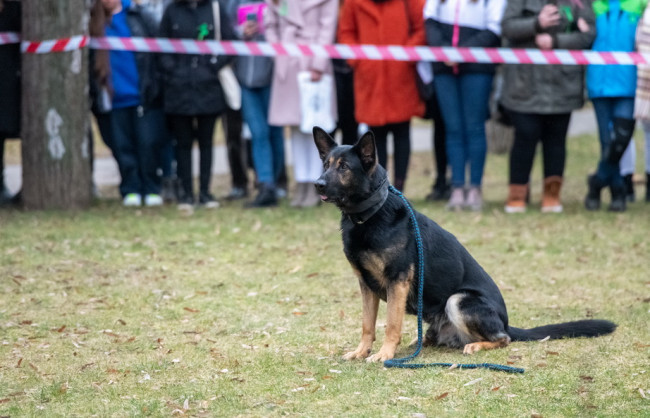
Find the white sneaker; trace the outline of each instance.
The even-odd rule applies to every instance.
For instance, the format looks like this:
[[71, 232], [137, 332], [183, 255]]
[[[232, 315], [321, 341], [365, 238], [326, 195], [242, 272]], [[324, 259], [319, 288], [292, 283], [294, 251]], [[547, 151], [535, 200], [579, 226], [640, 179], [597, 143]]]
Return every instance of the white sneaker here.
[[142, 206], [142, 199], [141, 195], [134, 193], [129, 193], [124, 197], [123, 202], [123, 206], [128, 207]]
[[163, 200], [161, 196], [158, 194], [146, 194], [144, 202], [145, 202], [145, 206], [150, 207], [160, 206], [163, 204]]

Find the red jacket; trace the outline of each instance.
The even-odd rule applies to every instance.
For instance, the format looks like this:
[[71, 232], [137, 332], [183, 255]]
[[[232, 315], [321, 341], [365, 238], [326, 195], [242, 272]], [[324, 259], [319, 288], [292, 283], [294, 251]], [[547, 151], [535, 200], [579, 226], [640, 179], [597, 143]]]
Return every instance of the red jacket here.
[[[377, 126], [408, 121], [414, 116], [422, 116], [426, 107], [419, 97], [416, 83], [414, 62], [362, 60], [351, 60], [350, 64], [354, 70], [355, 115], [357, 121], [373, 126]], [[377, 3], [372, 0], [345, 0], [341, 12], [338, 33], [339, 42], [345, 44], [401, 45], [409, 46], [425, 45], [425, 38], [423, 14], [424, 0], [390, 0]]]

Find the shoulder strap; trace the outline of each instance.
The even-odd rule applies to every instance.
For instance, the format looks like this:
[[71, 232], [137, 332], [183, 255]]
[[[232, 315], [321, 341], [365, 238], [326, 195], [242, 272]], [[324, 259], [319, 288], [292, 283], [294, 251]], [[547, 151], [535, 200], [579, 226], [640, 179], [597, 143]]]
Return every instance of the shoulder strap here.
[[219, 3], [217, 0], [213, 0], [212, 3], [213, 12], [214, 26], [214, 34], [215, 40], [219, 41], [221, 39], [220, 24], [220, 8]]

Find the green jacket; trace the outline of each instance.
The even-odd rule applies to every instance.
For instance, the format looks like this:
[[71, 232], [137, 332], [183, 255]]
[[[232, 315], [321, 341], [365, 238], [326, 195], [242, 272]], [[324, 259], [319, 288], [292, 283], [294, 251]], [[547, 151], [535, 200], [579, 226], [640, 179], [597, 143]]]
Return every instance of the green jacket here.
[[[536, 113], [543, 114], [566, 113], [583, 106], [584, 102], [584, 66], [574, 65], [554, 65], [510, 64], [503, 67], [504, 85], [501, 100], [502, 105], [508, 109], [524, 113]], [[553, 38], [553, 49], [590, 49], [596, 35], [594, 14], [590, 0], [556, 0], [563, 19], [558, 26], [546, 30]], [[542, 32], [537, 23], [537, 16], [548, 0], [509, 0], [502, 21], [502, 35], [508, 47], [517, 48], [536, 48], [535, 35]], [[577, 27], [577, 21], [581, 16], [591, 28], [588, 32], [580, 32]]]

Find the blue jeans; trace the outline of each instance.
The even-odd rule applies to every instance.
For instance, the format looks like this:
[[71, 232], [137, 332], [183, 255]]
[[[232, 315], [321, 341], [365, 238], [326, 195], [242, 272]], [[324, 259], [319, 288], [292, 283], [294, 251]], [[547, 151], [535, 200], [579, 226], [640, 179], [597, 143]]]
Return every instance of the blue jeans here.
[[285, 164], [284, 151], [284, 141], [282, 128], [277, 126], [269, 126], [268, 121], [268, 112], [270, 96], [270, 86], [258, 88], [249, 88], [242, 86], [242, 115], [251, 132], [252, 138], [252, 153], [254, 166], [259, 182], [270, 186], [274, 185]]
[[602, 98], [592, 98], [592, 102], [597, 120], [600, 144], [601, 146], [601, 156], [596, 174], [599, 179], [605, 183], [616, 186], [622, 186], [623, 180], [620, 174], [620, 169], [618, 164], [613, 164], [607, 161], [607, 151], [613, 139], [613, 124], [615, 118], [633, 119], [634, 105], [634, 97], [604, 97]]
[[485, 73], [467, 73], [458, 75], [446, 74], [436, 74], [434, 80], [436, 93], [445, 127], [448, 162], [451, 167], [451, 182], [453, 187], [461, 187], [465, 186], [466, 166], [469, 163], [470, 173], [470, 184], [477, 187], [481, 186], [486, 157], [487, 147], [485, 128], [485, 123], [489, 115], [488, 101], [492, 86], [493, 74]]
[[160, 143], [165, 134], [164, 127], [165, 121], [163, 111], [159, 109], [147, 109], [139, 106], [113, 109], [111, 118], [113, 150], [114, 155], [117, 161], [121, 177], [120, 192], [122, 196], [132, 193], [143, 194], [160, 194], [160, 180], [156, 172], [160, 162]]

